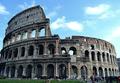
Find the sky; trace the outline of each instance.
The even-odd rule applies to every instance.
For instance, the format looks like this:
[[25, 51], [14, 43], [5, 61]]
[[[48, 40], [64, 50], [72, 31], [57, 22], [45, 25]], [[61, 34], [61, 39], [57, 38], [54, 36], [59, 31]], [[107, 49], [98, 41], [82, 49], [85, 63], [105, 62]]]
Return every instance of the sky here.
[[15, 15], [25, 9], [36, 5], [40, 5], [44, 10], [45, 13], [48, 18], [50, 18], [50, 26], [53, 34], [60, 34], [58, 35], [62, 38], [68, 37], [74, 35], [86, 36], [98, 38], [105, 40], [113, 44], [114, 45], [116, 50], [117, 56], [118, 57], [120, 58], [120, 17], [120, 4], [119, 6], [120, 0], [0, 0], [0, 49], [2, 49], [3, 45], [3, 39], [5, 35], [5, 29], [7, 28], [7, 24], [10, 19]]

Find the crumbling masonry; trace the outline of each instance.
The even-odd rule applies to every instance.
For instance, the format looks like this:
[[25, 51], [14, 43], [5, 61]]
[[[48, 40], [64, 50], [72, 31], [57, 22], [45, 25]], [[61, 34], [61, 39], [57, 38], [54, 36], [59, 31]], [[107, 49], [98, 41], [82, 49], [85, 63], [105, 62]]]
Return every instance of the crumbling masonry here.
[[38, 79], [47, 78], [58, 78], [62, 79], [66, 78], [71, 79], [77, 79], [84, 78], [82, 79], [88, 78], [93, 75], [102, 77], [111, 76], [117, 76], [118, 74], [118, 66], [116, 62], [116, 54], [114, 46], [110, 43], [106, 41], [100, 39], [88, 37], [81, 36], [77, 36], [67, 37], [66, 39], [62, 39], [57, 35], [52, 35], [50, 28], [50, 24], [49, 21], [50, 21], [45, 15], [43, 10], [40, 6], [37, 6], [30, 8], [23, 11], [14, 16], [8, 23], [8, 26], [6, 30], [5, 37], [3, 41], [3, 49], [1, 50], [0, 71], [0, 75], [5, 76], [9, 78], [20, 78], [24, 77], [31, 78], [40, 78]]

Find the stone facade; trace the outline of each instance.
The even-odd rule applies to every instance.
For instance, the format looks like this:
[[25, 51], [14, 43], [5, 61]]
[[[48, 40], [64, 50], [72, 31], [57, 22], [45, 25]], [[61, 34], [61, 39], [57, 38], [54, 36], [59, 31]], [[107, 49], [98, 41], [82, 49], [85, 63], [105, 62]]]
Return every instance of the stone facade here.
[[117, 62], [119, 71], [119, 76], [120, 74], [120, 58], [117, 58]]
[[100, 39], [88, 37], [80, 36], [72, 36], [72, 38], [68, 37], [64, 39], [59, 39], [61, 38], [57, 35], [52, 35], [50, 28], [49, 21], [50, 21], [45, 15], [43, 10], [40, 6], [37, 6], [30, 8], [23, 11], [19, 13], [11, 19], [8, 23], [8, 28], [7, 26], [5, 37], [3, 41], [3, 48], [1, 51], [0, 70], [0, 74], [9, 78], [20, 78], [24, 77], [31, 78], [39, 78], [39, 79], [47, 77], [48, 78], [58, 78], [65, 79], [63, 78], [73, 79], [77, 79], [84, 78], [82, 79], [88, 78], [93, 75], [102, 77], [109, 76], [114, 76], [118, 75], [118, 66], [116, 62], [116, 54], [114, 46], [110, 43], [106, 41]]

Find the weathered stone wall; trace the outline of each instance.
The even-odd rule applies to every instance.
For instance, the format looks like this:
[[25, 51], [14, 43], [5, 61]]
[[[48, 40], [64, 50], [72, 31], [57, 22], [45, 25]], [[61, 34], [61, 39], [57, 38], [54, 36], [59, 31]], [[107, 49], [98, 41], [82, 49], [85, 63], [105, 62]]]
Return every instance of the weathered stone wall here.
[[[84, 79], [88, 78], [93, 75], [96, 76], [104, 77], [109, 76], [117, 76], [118, 74], [118, 66], [116, 62], [116, 54], [114, 46], [110, 43], [106, 41], [100, 39], [88, 37], [80, 36], [73, 36], [72, 38], [60, 39], [58, 35], [52, 35], [51, 32], [49, 24], [49, 19], [45, 17], [44, 13], [41, 7], [40, 6], [36, 6], [25, 10], [15, 16], [9, 21], [4, 40], [3, 41], [3, 49], [1, 50], [0, 71], [0, 75], [2, 75], [6, 76], [10, 78], [20, 78], [24, 77], [31, 78], [62, 78], [60, 79], [67, 78], [78, 79], [82, 78]], [[21, 21], [22, 18], [24, 18], [22, 23]]]

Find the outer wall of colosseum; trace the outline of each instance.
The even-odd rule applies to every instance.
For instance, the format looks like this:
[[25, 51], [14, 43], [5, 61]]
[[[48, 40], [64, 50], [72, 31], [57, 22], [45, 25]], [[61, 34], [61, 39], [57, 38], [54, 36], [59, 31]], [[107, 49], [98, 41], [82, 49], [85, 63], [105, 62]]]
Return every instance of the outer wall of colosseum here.
[[51, 33], [50, 26], [50, 21], [45, 15], [43, 10], [40, 6], [37, 6], [30, 8], [23, 11], [14, 16], [8, 23], [8, 26], [6, 30], [5, 37], [3, 41], [3, 48], [1, 51], [0, 70], [0, 74], [9, 78], [20, 78], [24, 77], [31, 78], [40, 78], [38, 79], [47, 78], [60, 78], [62, 79], [66, 78], [77, 79], [83, 78], [82, 79], [90, 78], [89, 77], [94, 75], [95, 76], [103, 77], [110, 76], [117, 76], [118, 74], [118, 66], [116, 62], [116, 54], [114, 46], [110, 43], [106, 41], [100, 39], [82, 36], [77, 36], [67, 37], [64, 39], [60, 39], [59, 35], [54, 35]]

